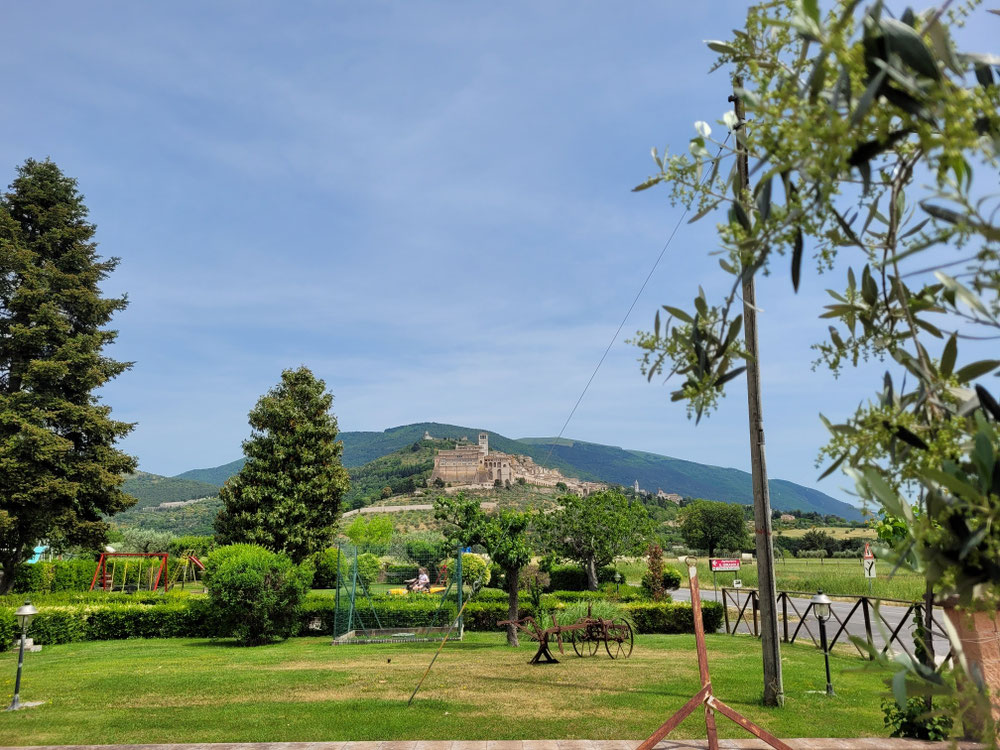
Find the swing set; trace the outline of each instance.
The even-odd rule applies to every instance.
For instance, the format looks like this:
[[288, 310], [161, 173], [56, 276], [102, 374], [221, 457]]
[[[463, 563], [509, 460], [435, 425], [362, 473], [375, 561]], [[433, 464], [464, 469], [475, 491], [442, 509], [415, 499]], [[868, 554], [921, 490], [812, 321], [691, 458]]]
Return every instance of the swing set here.
[[[156, 591], [162, 588], [165, 592], [168, 587], [167, 575], [168, 569], [168, 553], [105, 553], [100, 556], [91, 585], [90, 590], [135, 592], [141, 590]], [[116, 575], [118, 558], [125, 558], [120, 578]], [[143, 559], [158, 558], [160, 563], [143, 566]], [[135, 562], [129, 558], [141, 558]], [[109, 559], [111, 563], [109, 572], [108, 565]], [[130, 566], [134, 569], [130, 575]]]

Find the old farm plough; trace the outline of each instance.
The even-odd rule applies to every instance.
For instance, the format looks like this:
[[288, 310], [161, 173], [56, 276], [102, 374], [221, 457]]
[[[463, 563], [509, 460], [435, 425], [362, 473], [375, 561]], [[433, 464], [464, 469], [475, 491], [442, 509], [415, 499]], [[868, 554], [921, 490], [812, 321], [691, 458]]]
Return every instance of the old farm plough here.
[[634, 640], [633, 630], [629, 623], [619, 618], [607, 619], [592, 616], [591, 607], [588, 606], [588, 615], [572, 624], [559, 625], [553, 613], [553, 626], [543, 629], [532, 616], [498, 622], [498, 626], [512, 624], [538, 643], [538, 650], [529, 662], [530, 664], [551, 663], [559, 663], [550, 650], [549, 641], [554, 637], [557, 643], [560, 653], [565, 653], [563, 646], [564, 637], [569, 640], [575, 653], [580, 657], [594, 656], [602, 641], [611, 659], [628, 658], [632, 651]]

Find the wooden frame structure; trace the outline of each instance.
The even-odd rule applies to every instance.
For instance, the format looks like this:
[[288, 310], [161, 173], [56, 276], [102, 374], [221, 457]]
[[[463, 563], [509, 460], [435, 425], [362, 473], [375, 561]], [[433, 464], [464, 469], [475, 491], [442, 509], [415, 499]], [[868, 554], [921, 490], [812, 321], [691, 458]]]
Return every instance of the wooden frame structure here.
[[113, 589], [113, 576], [109, 578], [107, 570], [107, 559], [112, 558], [125, 557], [160, 558], [160, 564], [156, 572], [155, 582], [151, 584], [151, 591], [159, 590], [162, 580], [164, 591], [167, 587], [168, 553], [112, 553], [106, 552], [101, 554], [89, 590], [93, 591], [96, 587], [105, 592]]
[[714, 714], [717, 711], [777, 750], [793, 750], [790, 746], [755, 724], [715, 697], [713, 693], [707, 658], [707, 652], [698, 581], [698, 574], [695, 558], [689, 557], [686, 561], [688, 568], [696, 641], [697, 655], [702, 687], [687, 703], [676, 712], [648, 738], [638, 746], [635, 750], [651, 750], [672, 731], [700, 705], [704, 705], [705, 719], [709, 750], [720, 750]]

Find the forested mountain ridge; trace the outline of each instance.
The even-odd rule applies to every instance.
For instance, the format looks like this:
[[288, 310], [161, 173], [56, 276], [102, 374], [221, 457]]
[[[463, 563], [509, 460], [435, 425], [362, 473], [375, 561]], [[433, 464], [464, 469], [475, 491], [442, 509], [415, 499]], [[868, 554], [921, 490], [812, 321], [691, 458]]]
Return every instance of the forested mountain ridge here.
[[[512, 439], [488, 430], [491, 449], [508, 453], [528, 455], [538, 463], [557, 468], [566, 476], [629, 486], [638, 479], [641, 488], [655, 493], [657, 489], [690, 497], [699, 497], [743, 504], [752, 504], [752, 481], [749, 473], [737, 469], [708, 465], [646, 452], [568, 439], [536, 438]], [[344, 444], [343, 464], [351, 470], [413, 445], [422, 444], [425, 431], [435, 438], [476, 440], [481, 429], [430, 422], [394, 427], [381, 432], [345, 431], [339, 435]], [[851, 520], [860, 520], [861, 514], [857, 508], [814, 489], [781, 479], [770, 479], [771, 505], [778, 510], [816, 511], [824, 515], [836, 515]], [[241, 459], [222, 466], [185, 472], [175, 478], [207, 481], [220, 484], [240, 469]], [[370, 488], [362, 491], [353, 490], [345, 508], [355, 507], [359, 497], [370, 496]], [[379, 480], [374, 478], [390, 468], [384, 465], [365, 474], [374, 486]], [[391, 479], [383, 485], [393, 487], [391, 471], [380, 476]]]

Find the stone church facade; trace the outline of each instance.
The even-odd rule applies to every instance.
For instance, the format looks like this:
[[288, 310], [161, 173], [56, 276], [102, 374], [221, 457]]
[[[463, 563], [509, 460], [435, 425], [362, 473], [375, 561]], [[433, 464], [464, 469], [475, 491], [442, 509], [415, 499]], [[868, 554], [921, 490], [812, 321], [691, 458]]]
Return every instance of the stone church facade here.
[[559, 482], [565, 483], [569, 490], [584, 495], [605, 488], [602, 483], [586, 482], [564, 477], [558, 470], [538, 466], [530, 456], [508, 454], [489, 450], [488, 434], [483, 432], [478, 435], [478, 444], [474, 445], [466, 442], [461, 442], [453, 449], [439, 451], [435, 456], [433, 469], [429, 481], [440, 479], [448, 485], [493, 485], [498, 480], [502, 483], [513, 482], [522, 479], [531, 484], [554, 487]]

